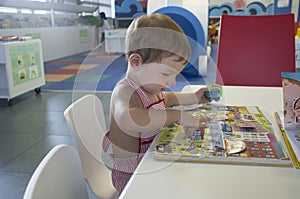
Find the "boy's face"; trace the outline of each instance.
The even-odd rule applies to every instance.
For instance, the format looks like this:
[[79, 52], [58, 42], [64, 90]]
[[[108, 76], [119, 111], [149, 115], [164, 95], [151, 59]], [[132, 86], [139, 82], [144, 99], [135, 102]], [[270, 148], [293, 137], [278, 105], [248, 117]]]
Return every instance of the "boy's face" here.
[[143, 87], [146, 92], [150, 93], [157, 93], [162, 91], [167, 88], [176, 84], [176, 78], [177, 74], [181, 72], [185, 66], [186, 65], [182, 62], [176, 61], [176, 57], [167, 57], [169, 58], [165, 58], [160, 62], [162, 63], [154, 63], [144, 64], [141, 66], [141, 70], [139, 73], [139, 80]]

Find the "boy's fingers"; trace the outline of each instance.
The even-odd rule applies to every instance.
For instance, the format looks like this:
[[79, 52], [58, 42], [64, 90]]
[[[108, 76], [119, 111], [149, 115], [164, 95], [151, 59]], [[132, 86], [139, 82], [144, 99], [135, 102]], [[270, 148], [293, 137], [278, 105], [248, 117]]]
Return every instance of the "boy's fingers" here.
[[199, 124], [199, 128], [197, 129], [205, 128], [209, 127], [205, 124], [207, 123], [203, 123], [203, 122]]
[[211, 118], [206, 116], [200, 116], [199, 120], [200, 118], [200, 122], [203, 122], [201, 123], [206, 122], [212, 121], [211, 120]]

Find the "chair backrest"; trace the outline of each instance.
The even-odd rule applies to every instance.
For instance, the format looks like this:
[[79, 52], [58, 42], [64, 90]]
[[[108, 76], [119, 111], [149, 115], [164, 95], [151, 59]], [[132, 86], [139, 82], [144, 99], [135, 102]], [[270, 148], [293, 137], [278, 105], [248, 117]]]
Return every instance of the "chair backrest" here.
[[96, 195], [102, 199], [111, 198], [115, 197], [116, 191], [112, 183], [111, 175], [111, 171], [107, 168], [101, 157], [103, 152], [102, 145], [102, 141], [105, 134], [107, 132], [103, 108], [101, 100], [95, 95], [88, 94], [82, 97], [73, 103], [64, 111], [64, 115], [68, 125], [73, 133], [76, 140], [80, 157], [83, 167], [84, 174], [91, 188]]
[[216, 83], [220, 84], [238, 86], [270, 86], [281, 87], [281, 72], [295, 72], [295, 37], [294, 18], [293, 14], [285, 14], [283, 15], [245, 16], [240, 16], [226, 15], [222, 16], [219, 37], [217, 67]]
[[68, 199], [87, 199], [88, 195], [80, 159], [78, 154], [76, 150], [70, 146], [62, 144], [54, 147], [43, 159], [35, 170], [28, 184], [23, 198], [26, 199]]

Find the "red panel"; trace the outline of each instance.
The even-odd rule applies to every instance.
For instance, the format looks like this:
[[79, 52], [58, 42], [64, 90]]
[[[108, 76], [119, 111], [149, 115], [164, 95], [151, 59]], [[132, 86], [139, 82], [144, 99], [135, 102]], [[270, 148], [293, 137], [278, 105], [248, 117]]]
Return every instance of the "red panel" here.
[[283, 15], [247, 16], [241, 16], [223, 15], [221, 21], [221, 25], [219, 42], [217, 66], [217, 76], [216, 81], [218, 84], [242, 86], [274, 86], [281, 87], [281, 72], [295, 72], [295, 36], [294, 15], [292, 14], [285, 14]]

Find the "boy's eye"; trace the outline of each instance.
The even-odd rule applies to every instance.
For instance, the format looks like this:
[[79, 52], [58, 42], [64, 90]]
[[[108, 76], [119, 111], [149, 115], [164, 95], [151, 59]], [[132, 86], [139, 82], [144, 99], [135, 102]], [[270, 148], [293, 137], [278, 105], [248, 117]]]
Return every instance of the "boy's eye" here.
[[171, 74], [167, 73], [162, 73], [163, 76], [169, 76]]

